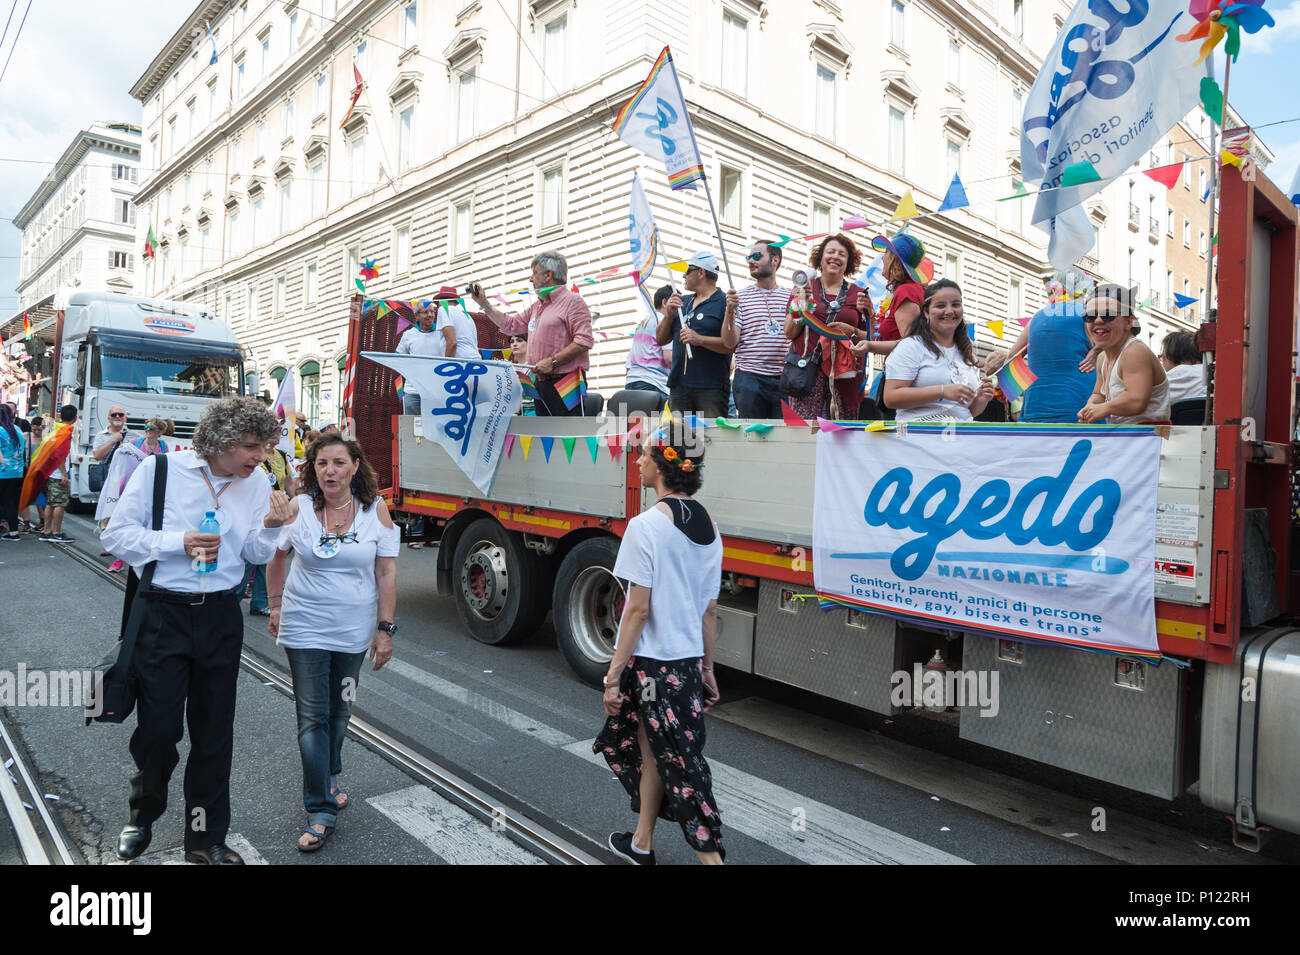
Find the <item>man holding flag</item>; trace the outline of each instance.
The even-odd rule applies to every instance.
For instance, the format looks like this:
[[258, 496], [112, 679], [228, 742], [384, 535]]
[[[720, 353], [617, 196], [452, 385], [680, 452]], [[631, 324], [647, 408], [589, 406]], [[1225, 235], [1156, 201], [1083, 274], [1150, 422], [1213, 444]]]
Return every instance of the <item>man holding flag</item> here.
[[60, 410], [60, 422], [50, 437], [33, 453], [23, 485], [18, 507], [20, 513], [33, 503], [44, 489], [46, 500], [45, 529], [40, 537], [41, 541], [67, 543], [73, 540], [60, 532], [64, 511], [70, 499], [66, 462], [72, 445], [72, 434], [77, 418], [77, 408], [73, 405], [64, 405]]

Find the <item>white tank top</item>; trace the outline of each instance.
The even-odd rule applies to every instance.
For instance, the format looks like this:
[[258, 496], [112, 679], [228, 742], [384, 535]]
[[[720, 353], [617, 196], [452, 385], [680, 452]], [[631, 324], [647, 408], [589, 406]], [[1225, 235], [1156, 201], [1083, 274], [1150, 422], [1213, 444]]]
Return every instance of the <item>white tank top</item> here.
[[[1169, 397], [1169, 385], [1167, 375], [1165, 380], [1153, 385], [1149, 401], [1144, 411], [1136, 415], [1109, 415], [1107, 419], [1110, 424], [1137, 424], [1169, 421], [1171, 413]], [[1107, 383], [1105, 396], [1108, 400], [1124, 391], [1124, 386], [1118, 372], [1119, 358], [1112, 365], [1105, 366], [1103, 374]], [[1121, 357], [1124, 350], [1137, 340], [1131, 338], [1121, 351]]]

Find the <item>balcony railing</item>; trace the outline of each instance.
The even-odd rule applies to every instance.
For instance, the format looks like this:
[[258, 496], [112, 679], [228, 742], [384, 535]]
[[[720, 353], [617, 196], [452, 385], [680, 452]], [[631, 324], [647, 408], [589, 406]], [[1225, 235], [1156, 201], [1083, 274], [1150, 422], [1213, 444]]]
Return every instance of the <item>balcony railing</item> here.
[[1130, 228], [1134, 231], [1140, 230], [1142, 217], [1140, 207], [1134, 203], [1129, 203], [1129, 218], [1128, 220]]

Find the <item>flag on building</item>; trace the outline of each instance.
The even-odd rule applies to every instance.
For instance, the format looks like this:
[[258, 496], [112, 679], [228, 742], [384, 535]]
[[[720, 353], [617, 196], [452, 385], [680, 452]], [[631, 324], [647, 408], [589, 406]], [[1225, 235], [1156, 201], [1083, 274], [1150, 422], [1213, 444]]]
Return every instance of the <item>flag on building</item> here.
[[340, 129], [345, 128], [355, 108], [364, 88], [364, 82], [357, 66], [354, 61], [353, 66], [355, 85], [352, 92], [349, 106], [340, 124]]
[[616, 116], [612, 127], [621, 140], [665, 164], [671, 189], [692, 188], [704, 177], [702, 162], [685, 102], [669, 48], [665, 46], [646, 79]]
[[206, 22], [205, 25], [208, 37], [212, 44], [212, 50], [209, 65], [215, 65], [218, 61], [218, 55], [216, 41], [210, 27], [210, 22]]
[[286, 371], [276, 398], [271, 408], [272, 413], [281, 419], [281, 432], [277, 447], [290, 458], [295, 457], [295, 420], [296, 410], [293, 377], [291, 372]]
[[150, 259], [156, 259], [157, 241], [151, 224], [148, 230], [143, 256]]
[[[1148, 0], [1119, 17], [1109, 5], [1077, 0], [1045, 60], [1026, 102], [1021, 127], [1021, 165], [1025, 179], [1041, 182], [1031, 221], [1050, 235], [1049, 260], [1057, 269], [1067, 267], [1088, 252], [1096, 238], [1093, 227], [1081, 204], [1131, 167], [1152, 145], [1200, 102], [1200, 78], [1209, 75], [1210, 64], [1197, 65], [1195, 45], [1177, 42], [1176, 35], [1195, 25], [1185, 0]], [[1099, 175], [1095, 181], [1062, 187], [1066, 167], [1087, 160]]]
[[23, 324], [24, 337], [26, 340], [30, 340], [32, 336], [32, 326], [29, 313], [25, 311], [24, 314], [24, 326]]

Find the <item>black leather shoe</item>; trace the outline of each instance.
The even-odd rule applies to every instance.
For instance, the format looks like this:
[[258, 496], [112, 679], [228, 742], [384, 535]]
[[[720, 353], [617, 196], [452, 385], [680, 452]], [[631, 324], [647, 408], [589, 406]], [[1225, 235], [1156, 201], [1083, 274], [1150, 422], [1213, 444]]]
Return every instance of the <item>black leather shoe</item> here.
[[244, 865], [244, 859], [224, 844], [186, 851], [184, 858], [186, 862], [190, 863], [210, 865]]
[[150, 844], [152, 835], [150, 826], [127, 825], [121, 832], [117, 846], [117, 856], [124, 861], [131, 861], [140, 856]]

